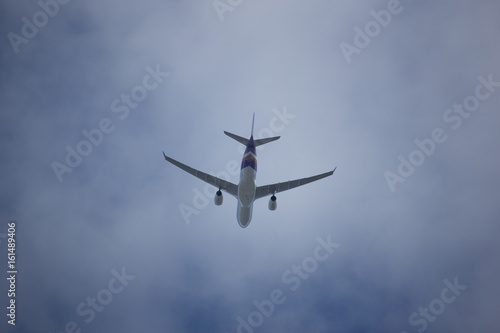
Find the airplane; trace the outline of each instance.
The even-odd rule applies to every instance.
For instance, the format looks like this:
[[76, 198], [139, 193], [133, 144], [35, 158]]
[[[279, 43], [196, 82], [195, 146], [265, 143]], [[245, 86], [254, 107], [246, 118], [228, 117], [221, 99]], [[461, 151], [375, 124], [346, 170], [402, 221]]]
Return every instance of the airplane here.
[[165, 160], [211, 185], [218, 188], [214, 198], [215, 205], [220, 206], [223, 202], [223, 195], [221, 191], [224, 191], [236, 198], [238, 202], [237, 209], [237, 219], [241, 228], [246, 228], [249, 224], [252, 218], [253, 204], [255, 200], [266, 196], [271, 195], [268, 205], [269, 210], [274, 211], [277, 207], [277, 202], [276, 193], [281, 192], [310, 183], [329, 176], [335, 172], [336, 167], [331, 171], [310, 177], [261, 186], [256, 186], [257, 161], [256, 147], [279, 139], [279, 136], [254, 140], [253, 135], [255, 112], [253, 115], [251, 135], [249, 139], [244, 138], [226, 131], [223, 132], [231, 138], [246, 146], [241, 165], [240, 178], [238, 185], [203, 172], [190, 167], [169, 157], [163, 153]]

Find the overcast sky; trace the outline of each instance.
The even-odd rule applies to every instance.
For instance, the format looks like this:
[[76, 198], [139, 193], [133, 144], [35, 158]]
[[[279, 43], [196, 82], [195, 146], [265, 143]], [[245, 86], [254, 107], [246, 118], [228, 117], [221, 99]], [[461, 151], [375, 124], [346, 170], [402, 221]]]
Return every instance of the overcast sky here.
[[[500, 46], [498, 42], [500, 3], [495, 0], [308, 1], [290, 0], [260, 1], [76, 1], [2, 1], [1, 8], [0, 145], [1, 149], [0, 272], [1, 332], [228, 332], [498, 332], [499, 318], [500, 146]], [[241, 145], [223, 134], [225, 130], [248, 138], [255, 111], [255, 137], [282, 136], [258, 151], [257, 185], [310, 176], [337, 168], [334, 176], [278, 195], [278, 210], [269, 212], [266, 197], [255, 203], [252, 223], [243, 230], [236, 221], [236, 200], [227, 194], [221, 207], [212, 204], [215, 189], [163, 160], [162, 151], [195, 168], [239, 180], [232, 165], [241, 163]], [[7, 323], [7, 222], [16, 221], [16, 326]]]

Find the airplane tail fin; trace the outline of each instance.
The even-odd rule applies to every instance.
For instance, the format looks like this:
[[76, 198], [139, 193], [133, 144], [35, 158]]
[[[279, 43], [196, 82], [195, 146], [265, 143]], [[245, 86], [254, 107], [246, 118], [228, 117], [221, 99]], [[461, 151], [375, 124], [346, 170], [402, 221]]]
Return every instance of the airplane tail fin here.
[[[224, 131], [225, 134], [235, 140], [241, 143], [246, 146], [247, 146], [250, 140], [226, 131]], [[279, 139], [281, 137], [279, 136], [275, 136], [277, 137], [266, 138], [262, 139], [254, 140], [254, 143], [255, 147], [274, 141]], [[255, 114], [254, 112], [252, 123], [251, 138], [253, 138], [254, 124]]]
[[251, 137], [253, 137], [254, 125], [255, 116], [255, 112], [253, 113], [252, 126], [251, 133]]

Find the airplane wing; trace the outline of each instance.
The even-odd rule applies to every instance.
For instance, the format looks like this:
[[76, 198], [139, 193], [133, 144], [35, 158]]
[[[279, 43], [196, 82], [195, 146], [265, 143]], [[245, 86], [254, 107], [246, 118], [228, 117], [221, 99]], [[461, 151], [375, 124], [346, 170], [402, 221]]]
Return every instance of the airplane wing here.
[[165, 155], [163, 151], [164, 158], [169, 162], [209, 184], [210, 184], [225, 191], [235, 197], [237, 197], [237, 192], [238, 186], [230, 182], [211, 175], [200, 171], [190, 167], [171, 158]]
[[325, 173], [310, 177], [284, 182], [267, 185], [257, 187], [255, 199], [261, 198], [267, 196], [267, 195], [285, 191], [291, 189], [301, 186], [332, 175], [335, 172], [336, 168], [333, 170]]

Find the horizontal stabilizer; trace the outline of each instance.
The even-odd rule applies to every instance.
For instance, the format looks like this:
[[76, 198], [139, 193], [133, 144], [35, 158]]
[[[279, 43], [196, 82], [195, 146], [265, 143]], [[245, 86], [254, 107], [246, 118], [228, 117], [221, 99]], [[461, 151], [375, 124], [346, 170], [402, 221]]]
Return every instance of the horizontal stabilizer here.
[[225, 134], [235, 140], [241, 143], [246, 146], [248, 145], [249, 140], [245, 138], [239, 136], [226, 131], [224, 131]]
[[[235, 140], [246, 146], [248, 145], [249, 141], [248, 139], [244, 138], [226, 131], [224, 131], [225, 134]], [[277, 137], [266, 138], [262, 139], [254, 140], [254, 143], [255, 147], [277, 140], [281, 137], [279, 136], [275, 136]]]
[[271, 142], [279, 139], [280, 137], [281, 136], [277, 136], [275, 137], [260, 139], [254, 141], [255, 147]]

